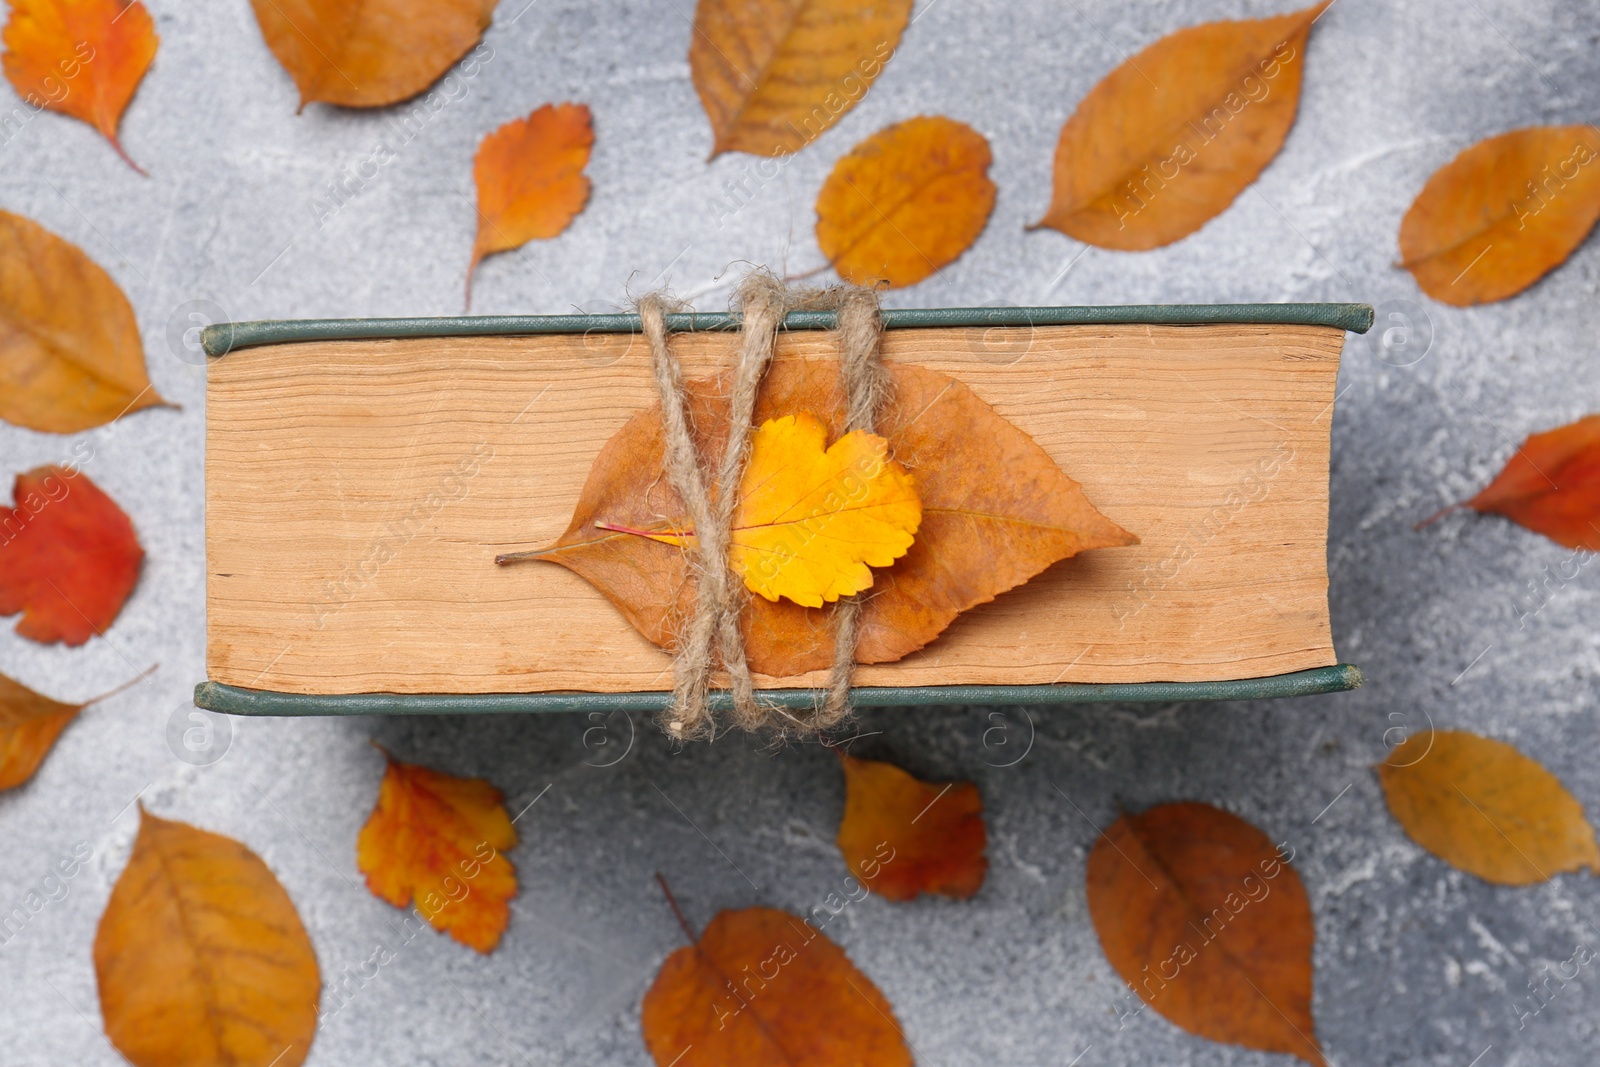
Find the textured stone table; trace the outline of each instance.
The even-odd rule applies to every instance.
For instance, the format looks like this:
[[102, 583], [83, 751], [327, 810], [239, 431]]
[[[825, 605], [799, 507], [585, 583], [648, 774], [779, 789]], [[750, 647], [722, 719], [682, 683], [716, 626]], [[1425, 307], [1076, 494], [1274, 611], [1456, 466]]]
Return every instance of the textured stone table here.
[[160, 662], [151, 681], [82, 715], [29, 786], [0, 797], [0, 913], [22, 903], [61, 855], [86, 842], [94, 860], [0, 949], [0, 1040], [7, 1065], [120, 1063], [101, 1035], [91, 949], [96, 923], [137, 827], [132, 803], [242, 839], [267, 860], [298, 904], [330, 985], [393, 939], [395, 912], [364, 890], [352, 850], [382, 769], [374, 738], [402, 757], [497, 782], [519, 819], [521, 892], [503, 946], [487, 960], [440, 936], [417, 937], [325, 1021], [312, 1064], [647, 1064], [637, 1025], [640, 995], [680, 936], [650, 877], [664, 871], [697, 924], [725, 906], [811, 907], [846, 874], [831, 841], [843, 803], [837, 764], [815, 744], [770, 751], [737, 736], [676, 752], [645, 722], [572, 718], [236, 720], [205, 765], [176, 759], [167, 731], [203, 673], [202, 368], [180, 337], [193, 300], [235, 318], [457, 314], [474, 228], [470, 156], [484, 132], [545, 102], [576, 98], [595, 109], [594, 199], [565, 236], [487, 261], [474, 287], [476, 312], [609, 311], [658, 283], [719, 309], [745, 260], [806, 272], [822, 262], [812, 234], [814, 194], [835, 159], [872, 131], [917, 113], [950, 114], [991, 138], [999, 204], [979, 244], [934, 280], [888, 297], [896, 305], [1356, 300], [1416, 313], [1410, 355], [1385, 361], [1365, 338], [1349, 340], [1334, 428], [1330, 589], [1337, 646], [1369, 679], [1359, 692], [1271, 704], [1079, 707], [1033, 711], [1032, 750], [1011, 767], [1031, 729], [1020, 712], [977, 709], [872, 712], [854, 751], [980, 783], [989, 816], [991, 875], [975, 901], [855, 904], [830, 930], [891, 1000], [922, 1065], [1268, 1064], [1270, 1057], [1194, 1039], [1148, 1011], [1119, 1030], [1112, 973], [1087, 919], [1084, 854], [1117, 809], [1192, 798], [1227, 807], [1296, 847], [1317, 923], [1315, 1013], [1332, 1062], [1499, 1066], [1590, 1062], [1600, 1005], [1587, 972], [1519, 1030], [1512, 1004], [1532, 977], [1598, 936], [1600, 893], [1586, 876], [1521, 890], [1494, 888], [1450, 869], [1412, 845], [1386, 813], [1372, 771], [1396, 728], [1462, 727], [1509, 740], [1551, 768], [1596, 812], [1597, 571], [1572, 563], [1541, 611], [1521, 599], [1571, 554], [1504, 521], [1453, 516], [1419, 534], [1412, 523], [1481, 486], [1524, 435], [1600, 408], [1600, 241], [1520, 298], [1468, 312], [1430, 303], [1394, 263], [1398, 220], [1427, 175], [1472, 141], [1522, 125], [1600, 116], [1599, 11], [1559, 0], [1339, 1], [1314, 30], [1301, 115], [1282, 154], [1229, 211], [1187, 240], [1156, 253], [1116, 254], [1022, 227], [1044, 211], [1056, 132], [1081, 96], [1126, 55], [1183, 24], [1283, 10], [1254, 0], [1105, 5], [946, 0], [920, 3], [898, 54], [860, 108], [766, 181], [739, 155], [704, 163], [711, 139], [687, 73], [690, 0], [507, 0], [487, 38], [493, 58], [441, 88], [437, 110], [348, 113], [313, 105], [296, 117], [293, 86], [265, 49], [247, 4], [152, 1], [162, 49], [123, 126], [125, 145], [153, 176], [138, 178], [85, 125], [43, 114], [0, 145], [0, 207], [31, 216], [90, 252], [133, 299], [158, 389], [180, 404], [69, 439], [0, 426], [7, 473], [94, 449], [84, 469], [130, 511], [149, 554], [140, 586], [108, 636], [74, 651], [0, 634], [0, 669], [59, 697], [87, 697]]

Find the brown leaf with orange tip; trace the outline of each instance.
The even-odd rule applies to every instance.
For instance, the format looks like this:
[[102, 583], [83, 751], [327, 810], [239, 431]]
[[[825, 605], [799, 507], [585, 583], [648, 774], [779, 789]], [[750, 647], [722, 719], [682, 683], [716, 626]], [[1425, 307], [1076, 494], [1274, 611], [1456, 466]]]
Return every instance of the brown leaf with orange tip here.
[[777, 909], [759, 908], [720, 911], [697, 940], [679, 912], [679, 920], [692, 944], [677, 949], [666, 959], [642, 1002], [641, 1023], [645, 1043], [658, 1067], [882, 1067], [911, 1067], [913, 1062], [890, 1005], [881, 992], [813, 922]]
[[112, 1045], [136, 1067], [191, 1067], [202, 1064], [298, 1066], [305, 1061], [317, 1028], [321, 978], [314, 949], [290, 898], [266, 864], [239, 841], [148, 814], [140, 805], [140, 829], [126, 867], [113, 888], [96, 933], [93, 952], [105, 1033]]
[[491, 20], [497, 0], [250, 0], [268, 47], [294, 80], [300, 95], [300, 108], [315, 100], [350, 107], [381, 107], [404, 100], [422, 92], [478, 42]]
[[727, 151], [741, 151], [763, 156], [777, 156], [800, 151], [860, 101], [893, 53], [910, 15], [912, 0], [714, 0], [698, 0], [689, 54], [691, 75], [714, 132], [713, 157]]
[[987, 174], [992, 158], [988, 142], [971, 127], [947, 118], [922, 116], [880, 130], [838, 161], [818, 194], [816, 235], [820, 247], [838, 273], [853, 284], [870, 285], [882, 280], [893, 288], [915, 284], [954, 261], [979, 237], [995, 203], [996, 187]]
[[1424, 526], [1454, 509], [1467, 506], [1479, 512], [1499, 514], [1566, 547], [1594, 551], [1600, 550], [1600, 415], [1591, 415], [1564, 426], [1529, 436], [1490, 484], [1468, 501], [1447, 508], [1419, 524]]
[[1432, 175], [1402, 220], [1399, 236], [1402, 263], [1428, 295], [1449, 305], [1468, 306], [1504, 299], [1521, 291], [1566, 260], [1593, 228], [1600, 213], [1600, 133], [1592, 124], [1524, 128], [1499, 135], [1469, 147]]
[[474, 163], [479, 227], [467, 275], [468, 303], [473, 273], [483, 256], [520, 247], [529, 240], [553, 238], [564, 231], [589, 198], [590, 182], [582, 173], [589, 160], [593, 137], [590, 112], [586, 105], [567, 103], [539, 107], [523, 119], [510, 121], [482, 139]]
[[436, 928], [483, 954], [494, 950], [509, 921], [509, 901], [517, 892], [516, 870], [502, 852], [517, 845], [517, 834], [506, 813], [500, 791], [482, 779], [461, 778], [396, 760], [386, 753], [387, 765], [374, 810], [357, 838], [357, 863], [374, 895], [401, 909], [416, 901], [416, 911]]
[[133, 309], [117, 284], [78, 248], [24, 217], [0, 210], [0, 419], [32, 429], [63, 434], [98, 427], [127, 413], [167, 404], [152, 388], [145, 365], [142, 343]]
[[1186, 28], [1162, 38], [1116, 68], [1087, 95], [1062, 129], [1055, 155], [1052, 204], [1039, 223], [1101, 248], [1143, 250], [1164, 246], [1191, 234], [1228, 207], [1277, 155], [1297, 114], [1307, 39], [1312, 25], [1332, 0], [1289, 14], [1255, 20], [1214, 22]]
[[24, 612], [15, 630], [23, 636], [42, 643], [62, 642], [70, 646], [80, 645], [110, 627], [136, 583], [144, 555], [128, 516], [85, 475], [52, 467], [43, 467], [17, 476], [13, 493], [17, 506], [0, 513], [0, 616]]
[[1097, 841], [1086, 864], [1087, 899], [1092, 921], [1108, 960], [1139, 997], [1176, 1025], [1208, 1039], [1294, 1055], [1318, 1067], [1325, 1064], [1311, 1016], [1313, 924], [1308, 897], [1288, 855], [1248, 822], [1209, 805], [1185, 802], [1161, 805], [1136, 815], [1123, 814]]
[[109, 698], [148, 676], [149, 670], [137, 678], [117, 688], [78, 704], [63, 703], [40, 694], [0, 673], [0, 790], [12, 789], [30, 780], [67, 725], [86, 707]]
[[11, 0], [9, 20], [0, 36], [6, 48], [2, 61], [7, 79], [29, 105], [61, 112], [90, 124], [102, 133], [124, 161], [141, 174], [146, 173], [125, 152], [117, 134], [121, 117], [156, 54], [158, 40], [150, 14], [138, 0]]
[[[1030, 579], [1052, 563], [1089, 549], [1137, 543], [1137, 538], [1103, 516], [1041, 447], [958, 380], [918, 365], [888, 364], [894, 390], [876, 425], [895, 459], [914, 475], [923, 514], [910, 550], [876, 578], [873, 595], [864, 600], [856, 650], [859, 663], [895, 661], [934, 640], [960, 613]], [[558, 563], [585, 578], [611, 600], [644, 637], [666, 648], [675, 642], [675, 625], [693, 605], [693, 585], [683, 550], [647, 538], [600, 528], [597, 523], [641, 529], [682, 529], [684, 506], [661, 474], [664, 445], [660, 406], [655, 405], [632, 418], [599, 452], [566, 532], [549, 550], [500, 557], [501, 562], [530, 557]], [[753, 597], [747, 603], [742, 624], [753, 670], [782, 677], [825, 668], [832, 663], [833, 631], [826, 609]], [[769, 369], [756, 406], [755, 423], [809, 411], [827, 424], [832, 440], [844, 434], [844, 411], [836, 362], [780, 358]], [[720, 454], [728, 429], [728, 375], [687, 382], [688, 410], [703, 454]]]
[[986, 828], [982, 816], [982, 802], [976, 786], [969, 782], [925, 783], [889, 763], [854, 758], [840, 752], [846, 787], [844, 814], [836, 841], [851, 871], [875, 892], [891, 900], [906, 901], [925, 891], [962, 899], [973, 897], [981, 887], [986, 874]]

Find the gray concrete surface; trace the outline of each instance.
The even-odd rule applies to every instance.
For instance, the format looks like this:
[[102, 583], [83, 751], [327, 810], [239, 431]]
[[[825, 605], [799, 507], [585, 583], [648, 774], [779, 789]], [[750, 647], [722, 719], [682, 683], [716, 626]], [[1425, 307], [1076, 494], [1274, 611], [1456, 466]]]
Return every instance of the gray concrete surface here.
[[1531, 977], [1599, 937], [1600, 895], [1586, 876], [1526, 889], [1494, 888], [1450, 869], [1412, 845], [1386, 813], [1370, 766], [1399, 730], [1460, 726], [1509, 740], [1556, 772], [1592, 812], [1600, 806], [1596, 716], [1600, 571], [1585, 567], [1526, 618], [1518, 598], [1571, 554], [1501, 521], [1456, 516], [1418, 534], [1411, 523], [1482, 485], [1522, 436], [1600, 408], [1600, 241], [1520, 298], [1468, 312], [1432, 304], [1393, 263], [1399, 218], [1427, 176], [1465, 145], [1510, 128], [1600, 115], [1600, 10], [1591, 0], [1339, 1], [1314, 31], [1301, 114], [1282, 154], [1229, 211], [1177, 246], [1141, 255], [1106, 252], [1024, 226], [1044, 210], [1056, 131], [1083, 94], [1126, 55], [1175, 27], [1283, 9], [1261, 0], [1115, 4], [923, 0], [898, 54], [862, 105], [718, 225], [723, 187], [752, 162], [736, 155], [705, 165], [710, 138], [687, 73], [689, 0], [507, 0], [486, 39], [494, 52], [372, 179], [331, 216], [326, 184], [370, 155], [396, 115], [307, 108], [265, 48], [247, 4], [152, 1], [162, 50], [124, 121], [124, 143], [153, 176], [138, 178], [84, 125], [46, 113], [0, 148], [0, 207], [30, 216], [88, 250], [131, 295], [159, 390], [184, 405], [71, 438], [0, 427], [6, 472], [67, 458], [79, 439], [95, 445], [86, 471], [130, 511], [149, 554], [141, 584], [108, 636], [80, 649], [44, 648], [0, 631], [0, 670], [61, 697], [87, 697], [159, 662], [151, 681], [83, 714], [29, 786], [0, 797], [0, 912], [22, 903], [59, 856], [86, 842], [94, 860], [0, 950], [0, 1060], [11, 1066], [118, 1063], [101, 1033], [91, 951], [96, 922], [132, 842], [136, 794], [154, 811], [240, 838], [264, 856], [297, 903], [331, 983], [390, 938], [395, 913], [361, 886], [352, 848], [382, 770], [371, 737], [405, 758], [494, 780], [519, 810], [521, 891], [504, 945], [486, 960], [439, 936], [418, 937], [325, 1022], [312, 1064], [647, 1064], [637, 1025], [640, 995], [680, 936], [649, 877], [663, 870], [698, 924], [725, 906], [810, 907], [846, 874], [831, 842], [842, 805], [837, 766], [815, 745], [770, 751], [737, 736], [676, 752], [645, 724], [567, 717], [233, 721], [205, 766], [177, 760], [166, 733], [203, 671], [202, 366], [170, 333], [196, 299], [237, 318], [455, 313], [472, 238], [471, 153], [483, 133], [545, 101], [584, 100], [595, 110], [594, 199], [564, 237], [490, 260], [478, 275], [477, 312], [606, 311], [661, 280], [717, 309], [744, 260], [804, 271], [822, 262], [812, 235], [814, 193], [835, 159], [873, 130], [920, 112], [968, 121], [992, 140], [1000, 201], [983, 239], [940, 277], [889, 298], [894, 306], [1353, 299], [1417, 312], [1411, 356], [1384, 362], [1365, 338], [1349, 339], [1334, 430], [1330, 592], [1337, 645], [1369, 678], [1361, 692], [1270, 704], [1069, 707], [1034, 711], [1032, 751], [1007, 767], [1031, 727], [1015, 709], [901, 710], [864, 714], [858, 751], [981, 785], [991, 832], [989, 883], [972, 903], [867, 901], [848, 910], [836, 937], [890, 998], [924, 1067], [1287, 1062], [1193, 1038], [1148, 1012], [1119, 1031], [1111, 972], [1085, 913], [1084, 854], [1116, 809], [1191, 797], [1227, 807], [1293, 845], [1315, 909], [1317, 1028], [1333, 1063], [1496, 1067], [1593, 1062], [1600, 995], [1587, 971], [1520, 1029], [1513, 1006]]

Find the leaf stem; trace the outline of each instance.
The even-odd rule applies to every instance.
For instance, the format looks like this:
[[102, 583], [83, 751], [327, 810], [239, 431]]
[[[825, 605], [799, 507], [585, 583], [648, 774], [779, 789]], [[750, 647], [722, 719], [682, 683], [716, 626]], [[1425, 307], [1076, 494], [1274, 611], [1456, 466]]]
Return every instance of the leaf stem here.
[[1446, 515], [1467, 506], [1467, 502], [1459, 502], [1443, 508], [1413, 526], [1413, 531], [1418, 531], [1432, 524]]
[[662, 874], [658, 870], [654, 875], [678, 923], [688, 939], [691, 945], [698, 946], [698, 937], [693, 930], [676, 900]]
[[84, 708], [119, 694], [147, 678], [158, 669], [159, 664], [154, 664], [137, 676], [121, 684], [110, 690], [91, 698], [83, 703], [80, 707]]

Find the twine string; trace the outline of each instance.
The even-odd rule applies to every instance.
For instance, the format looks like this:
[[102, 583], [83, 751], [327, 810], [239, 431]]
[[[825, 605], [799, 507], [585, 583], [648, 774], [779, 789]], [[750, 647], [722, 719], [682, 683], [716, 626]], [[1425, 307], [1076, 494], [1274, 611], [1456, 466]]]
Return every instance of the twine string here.
[[856, 286], [793, 290], [767, 271], [747, 275], [736, 292], [734, 306], [741, 316], [741, 336], [730, 399], [729, 430], [723, 453], [703, 466], [694, 441], [681, 365], [672, 352], [665, 316], [683, 306], [659, 293], [645, 295], [638, 304], [662, 408], [666, 443], [663, 467], [671, 485], [683, 501], [697, 537], [690, 567], [696, 581], [696, 608], [680, 632], [674, 656], [675, 685], [665, 722], [668, 733], [681, 738], [712, 735], [716, 724], [709, 708], [712, 672], [718, 661], [728, 676], [733, 724], [747, 730], [775, 727], [814, 733], [838, 725], [850, 712], [849, 691], [854, 665], [861, 607], [859, 595], [840, 599], [833, 610], [835, 646], [830, 681], [824, 701], [803, 718], [757, 699], [740, 623], [747, 596], [743, 583], [731, 570], [728, 551], [740, 484], [749, 455], [754, 411], [762, 379], [772, 360], [777, 334], [789, 309], [835, 310], [847, 430], [873, 430], [891, 381], [880, 359], [882, 324], [876, 291]]

